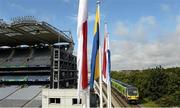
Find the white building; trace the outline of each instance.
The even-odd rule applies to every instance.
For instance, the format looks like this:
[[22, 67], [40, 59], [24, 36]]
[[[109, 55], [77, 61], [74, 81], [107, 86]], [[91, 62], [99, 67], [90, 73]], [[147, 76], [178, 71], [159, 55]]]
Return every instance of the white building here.
[[[80, 103], [78, 103], [77, 90], [78, 89], [52, 89], [46, 88], [42, 90], [42, 108], [82, 108], [82, 104], [81, 95], [80, 98]], [[89, 95], [87, 100], [88, 101], [89, 99]]]

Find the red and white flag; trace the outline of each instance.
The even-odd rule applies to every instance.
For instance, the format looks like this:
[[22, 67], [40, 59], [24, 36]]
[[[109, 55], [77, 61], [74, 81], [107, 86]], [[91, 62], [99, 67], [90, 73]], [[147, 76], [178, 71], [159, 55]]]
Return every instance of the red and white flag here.
[[77, 57], [77, 61], [78, 77], [78, 95], [80, 95], [80, 92], [87, 90], [88, 86], [88, 72], [87, 55], [87, 36], [88, 26], [87, 28], [88, 22], [87, 24], [88, 16], [88, 4], [87, 0], [79, 0], [79, 8], [78, 13], [77, 28], [78, 44]]
[[105, 29], [104, 42], [103, 57], [103, 71], [102, 69], [103, 73], [102, 71], [103, 75], [103, 79], [105, 83], [106, 81], [107, 87], [107, 98], [108, 102], [107, 105], [108, 103], [107, 107], [110, 108], [111, 108], [111, 78], [110, 74], [111, 70], [111, 61], [110, 57], [111, 57], [110, 53], [109, 44], [109, 35], [107, 29], [107, 24], [105, 24]]
[[102, 71], [103, 75], [103, 81], [107, 83], [107, 84], [111, 82], [110, 73], [110, 71], [111, 67], [110, 69], [111, 65], [110, 56], [109, 41], [109, 35], [107, 29], [107, 24], [105, 24], [105, 28], [104, 41], [103, 56], [103, 67]]

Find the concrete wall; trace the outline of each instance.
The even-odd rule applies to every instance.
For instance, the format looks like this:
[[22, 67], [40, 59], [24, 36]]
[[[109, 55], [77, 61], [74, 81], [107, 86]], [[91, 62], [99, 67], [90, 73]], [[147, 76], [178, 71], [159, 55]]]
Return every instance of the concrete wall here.
[[[61, 108], [59, 107], [64, 108], [82, 108], [82, 104], [74, 104], [72, 103], [72, 99], [75, 98], [77, 99], [78, 98], [77, 95], [77, 89], [43, 89], [42, 92], [42, 108]], [[49, 98], [60, 98], [60, 104], [58, 103], [51, 103], [49, 102]]]

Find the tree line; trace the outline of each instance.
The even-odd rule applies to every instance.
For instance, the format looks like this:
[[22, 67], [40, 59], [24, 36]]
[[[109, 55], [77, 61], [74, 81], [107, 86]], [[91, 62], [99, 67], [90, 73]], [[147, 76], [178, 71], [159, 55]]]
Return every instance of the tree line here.
[[180, 67], [169, 68], [165, 69], [163, 67], [159, 66], [156, 66], [158, 67], [143, 70], [139, 70], [121, 71], [112, 71], [111, 73], [111, 77], [114, 79], [116, 79], [129, 84], [132, 85], [136, 86], [138, 88], [140, 96], [140, 101], [141, 103], [145, 103], [145, 98], [149, 100], [153, 101], [160, 106], [164, 107], [164, 106], [168, 107], [173, 106], [180, 106]]

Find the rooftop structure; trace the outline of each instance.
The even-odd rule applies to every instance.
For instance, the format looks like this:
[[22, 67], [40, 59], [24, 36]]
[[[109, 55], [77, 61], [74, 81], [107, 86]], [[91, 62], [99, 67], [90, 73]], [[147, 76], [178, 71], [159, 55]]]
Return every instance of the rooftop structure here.
[[64, 32], [54, 27], [46, 22], [42, 21], [42, 22], [37, 20], [33, 17], [29, 16], [24, 16], [26, 17], [19, 17], [13, 18], [11, 23], [9, 24], [4, 21], [1, 18], [0, 23], [0, 46], [7, 46], [14, 47], [20, 45], [29, 45], [29, 46], [45, 44], [50, 44], [50, 45], [58, 42], [73, 43], [73, 38]]

